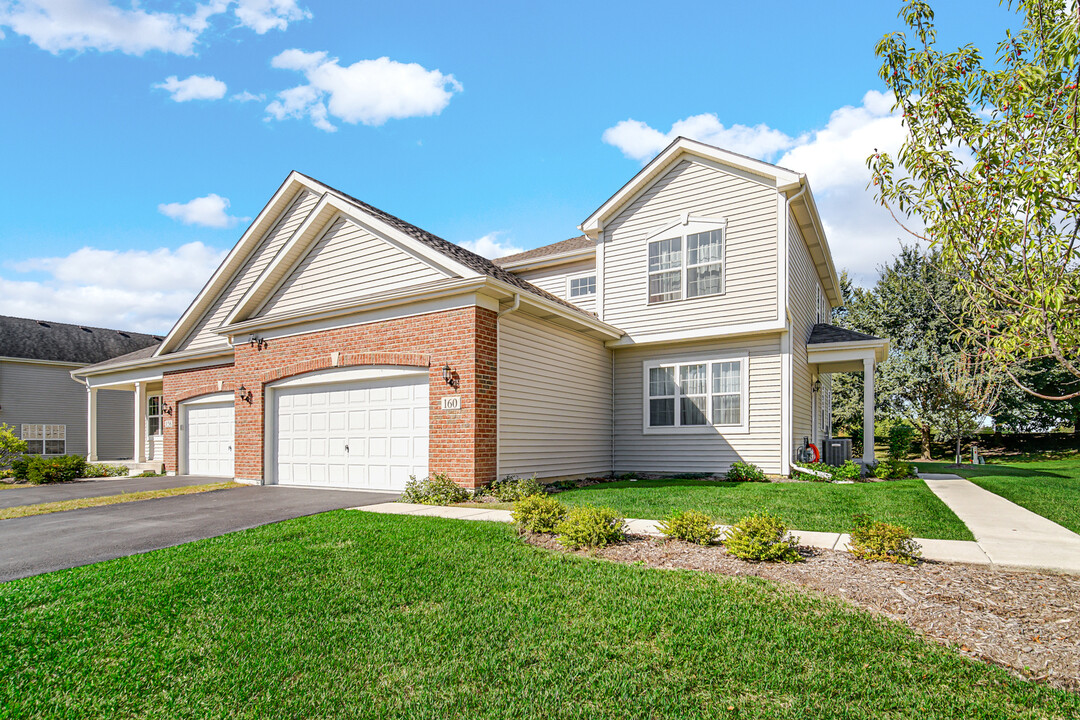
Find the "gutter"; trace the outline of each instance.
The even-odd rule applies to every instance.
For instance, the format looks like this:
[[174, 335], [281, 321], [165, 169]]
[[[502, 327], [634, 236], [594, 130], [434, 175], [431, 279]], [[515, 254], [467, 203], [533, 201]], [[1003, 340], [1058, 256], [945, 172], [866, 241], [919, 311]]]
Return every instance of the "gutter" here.
[[90, 369], [86, 366], [74, 370], [70, 373], [73, 379], [111, 373], [121, 370], [140, 368], [147, 368], [185, 362], [193, 360], [208, 359], [219, 357], [231, 357], [234, 353], [231, 345], [227, 348], [216, 348], [212, 350], [178, 353], [170, 353], [117, 363], [94, 369]]

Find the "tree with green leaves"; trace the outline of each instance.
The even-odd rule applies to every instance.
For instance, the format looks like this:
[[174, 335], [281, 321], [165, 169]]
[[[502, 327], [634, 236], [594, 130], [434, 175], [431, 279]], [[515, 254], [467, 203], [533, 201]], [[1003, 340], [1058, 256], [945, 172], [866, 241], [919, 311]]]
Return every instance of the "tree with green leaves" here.
[[907, 138], [895, 157], [879, 151], [867, 160], [878, 197], [906, 231], [934, 247], [951, 272], [963, 305], [950, 315], [954, 331], [1029, 394], [1044, 399], [1080, 399], [1080, 387], [1070, 386], [1053, 395], [1024, 383], [1024, 367], [1048, 360], [1073, 378], [1080, 380], [1080, 79], [1080, 4], [1072, 0], [1018, 0], [1007, 4], [1018, 11], [1019, 31], [1007, 31], [991, 63], [971, 44], [951, 51], [938, 48], [932, 8], [926, 0], [904, 0], [900, 16], [910, 32], [889, 33], [877, 44], [881, 77], [893, 92], [902, 116]]

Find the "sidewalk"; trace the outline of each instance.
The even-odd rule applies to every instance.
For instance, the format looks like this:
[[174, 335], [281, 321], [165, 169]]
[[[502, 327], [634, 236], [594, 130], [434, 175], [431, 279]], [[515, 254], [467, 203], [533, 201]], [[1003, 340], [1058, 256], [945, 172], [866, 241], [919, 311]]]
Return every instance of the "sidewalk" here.
[[949, 474], [921, 474], [928, 487], [966, 524], [976, 538], [978, 545], [993, 564], [1008, 567], [1057, 571], [1080, 574], [1080, 535], [958, 476]]
[[[391, 502], [360, 507], [353, 509], [377, 513], [437, 517], [467, 520], [490, 521], [512, 523], [511, 512], [504, 510], [487, 510], [477, 507], [432, 506]], [[992, 561], [976, 542], [932, 539], [916, 539], [923, 549], [923, 557], [930, 560], [990, 565]], [[833, 550], [844, 550], [850, 539], [847, 534], [792, 530], [791, 534], [800, 538], [801, 544], [817, 548]], [[634, 534], [660, 536], [656, 520], [626, 519], [627, 530]], [[725, 533], [730, 526], [720, 526]]]

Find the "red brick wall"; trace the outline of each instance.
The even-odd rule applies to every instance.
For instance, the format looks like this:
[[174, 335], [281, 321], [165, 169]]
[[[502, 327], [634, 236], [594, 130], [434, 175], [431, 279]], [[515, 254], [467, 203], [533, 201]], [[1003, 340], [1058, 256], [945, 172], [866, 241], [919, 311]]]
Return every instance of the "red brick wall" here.
[[[369, 365], [428, 366], [430, 383], [429, 471], [447, 473], [462, 486], [475, 487], [494, 480], [496, 469], [496, 312], [477, 307], [473, 307], [270, 340], [262, 349], [245, 344], [236, 347], [233, 366], [167, 373], [164, 378], [164, 396], [170, 408], [181, 400], [221, 390], [235, 391], [241, 384], [253, 393], [251, 402], [235, 398], [236, 416], [235, 470], [238, 479], [263, 479], [264, 386], [276, 380], [327, 368]], [[177, 424], [165, 430], [166, 467], [177, 470]], [[441, 398], [454, 394], [461, 396], [461, 410], [441, 411]], [[460, 383], [458, 390], [447, 385], [442, 378], [442, 367], [449, 364]], [[335, 366], [333, 353], [338, 353]]]

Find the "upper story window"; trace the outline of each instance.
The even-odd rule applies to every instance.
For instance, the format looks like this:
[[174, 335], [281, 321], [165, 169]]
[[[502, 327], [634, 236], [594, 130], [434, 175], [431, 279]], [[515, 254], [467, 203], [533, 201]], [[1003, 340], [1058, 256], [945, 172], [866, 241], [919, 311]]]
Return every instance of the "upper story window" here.
[[683, 220], [652, 235], [648, 242], [648, 303], [659, 303], [724, 293], [724, 268], [726, 222], [722, 220], [693, 219], [685, 215]]
[[582, 297], [592, 296], [596, 294], [596, 276], [593, 272], [585, 275], [571, 276], [567, 278], [567, 291], [568, 297], [572, 299]]
[[705, 358], [645, 363], [645, 431], [709, 430], [715, 428], [744, 432], [748, 429], [747, 414], [747, 369], [748, 357], [744, 355], [736, 357]]

